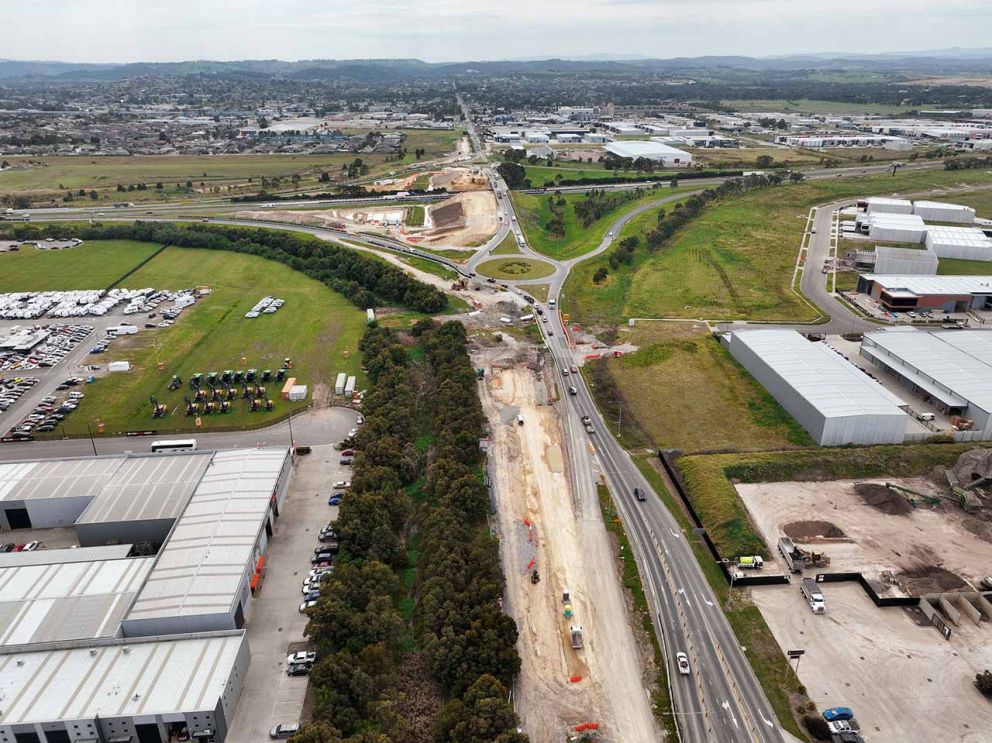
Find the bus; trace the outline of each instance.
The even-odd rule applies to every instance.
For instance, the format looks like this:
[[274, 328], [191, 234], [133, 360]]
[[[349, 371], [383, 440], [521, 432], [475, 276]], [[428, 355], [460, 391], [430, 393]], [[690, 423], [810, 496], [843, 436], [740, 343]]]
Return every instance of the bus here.
[[172, 451], [197, 450], [197, 443], [195, 439], [184, 439], [182, 440], [159, 440], [151, 442], [151, 452], [167, 452]]

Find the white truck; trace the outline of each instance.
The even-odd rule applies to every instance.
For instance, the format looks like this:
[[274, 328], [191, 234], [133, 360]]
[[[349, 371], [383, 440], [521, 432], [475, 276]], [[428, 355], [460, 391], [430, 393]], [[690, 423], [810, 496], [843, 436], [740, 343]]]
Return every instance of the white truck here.
[[571, 642], [573, 649], [577, 650], [582, 649], [583, 645], [582, 627], [577, 625], [572, 625], [570, 628]]
[[763, 569], [763, 557], [755, 555], [753, 556], [740, 556], [737, 561], [737, 566], [741, 569], [759, 570]]
[[825, 613], [825, 603], [823, 595], [815, 581], [811, 578], [804, 578], [800, 585], [800, 590], [810, 607], [812, 613], [817, 614]]

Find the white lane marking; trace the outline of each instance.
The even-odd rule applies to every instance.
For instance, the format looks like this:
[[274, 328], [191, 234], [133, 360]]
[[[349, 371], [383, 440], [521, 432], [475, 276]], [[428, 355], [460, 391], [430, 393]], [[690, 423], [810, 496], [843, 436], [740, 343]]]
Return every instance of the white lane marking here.
[[681, 588], [677, 589], [677, 593], [682, 595], [685, 602], [687, 606], [691, 607], [691, 604], [688, 599], [685, 589]]
[[728, 700], [724, 700], [721, 706], [725, 709], [730, 716], [730, 718], [735, 728], [739, 729], [739, 726], [735, 716], [732, 713], [730, 704]]
[[767, 727], [773, 728], [774, 726], [773, 722], [764, 717], [764, 716], [759, 710], [759, 716], [760, 714], [762, 720]]
[[680, 537], [680, 534], [676, 531], [675, 530], [670, 528], [670, 531], [673, 537], [678, 538]]

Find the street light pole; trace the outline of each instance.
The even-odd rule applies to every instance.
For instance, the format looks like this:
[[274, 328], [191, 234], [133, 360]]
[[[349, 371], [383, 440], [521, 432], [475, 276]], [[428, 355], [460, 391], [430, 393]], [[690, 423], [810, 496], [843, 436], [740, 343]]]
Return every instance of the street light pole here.
[[90, 440], [93, 451], [93, 456], [98, 456], [97, 450], [89, 421], [86, 422], [88, 435]]

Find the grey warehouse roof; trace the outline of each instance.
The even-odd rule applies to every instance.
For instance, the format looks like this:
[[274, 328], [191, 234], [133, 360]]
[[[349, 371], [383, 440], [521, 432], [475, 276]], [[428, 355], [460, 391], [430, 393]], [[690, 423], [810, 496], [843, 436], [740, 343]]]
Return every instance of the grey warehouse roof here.
[[732, 333], [732, 343], [741, 343], [762, 359], [780, 378], [784, 383], [790, 386], [826, 418], [865, 415], [906, 415], [901, 406], [906, 404], [822, 342], [810, 342], [795, 330], [739, 330]]
[[152, 567], [153, 557], [27, 565], [0, 569], [0, 646], [8, 646], [69, 640], [116, 636], [121, 621]]
[[918, 295], [941, 295], [992, 294], [992, 275], [978, 276], [963, 275], [959, 276], [894, 275], [878, 274], [862, 274], [863, 278], [874, 282], [887, 289], [902, 289]]
[[83, 497], [95, 497], [125, 460], [124, 456], [4, 463], [0, 464], [0, 499], [5, 501], [50, 498]]
[[940, 332], [904, 332], [878, 331], [867, 334], [863, 349], [873, 355], [875, 345], [884, 352], [883, 362], [898, 369], [904, 368], [909, 376], [914, 378], [920, 374], [933, 381], [956, 397], [988, 412], [992, 412], [992, 332], [977, 330], [957, 330]]
[[133, 620], [221, 613], [229, 611], [236, 599], [241, 580], [249, 563], [254, 559], [253, 551], [281, 472], [289, 453], [285, 448], [222, 451], [216, 452], [187, 506], [158, 556], [157, 562], [126, 619]]
[[75, 523], [80, 524], [155, 519], [174, 519], [179, 515], [199, 482], [211, 459], [211, 453], [185, 454], [130, 457], [122, 463], [94, 501], [87, 508]]
[[244, 638], [244, 631], [229, 634], [170, 640], [117, 642], [113, 644], [95, 643], [89, 647], [0, 655], [0, 724], [9, 725], [55, 721], [138, 716], [215, 709], [233, 672]]
[[659, 142], [634, 140], [610, 143], [604, 147], [605, 150], [619, 157], [632, 158], [645, 157], [649, 158], [670, 155], [678, 155], [691, 158], [691, 154], [679, 149]]
[[120, 559], [128, 557], [131, 550], [132, 544], [118, 544], [101, 546], [69, 548], [41, 549], [29, 552], [10, 552], [0, 554], [0, 568], [17, 567], [28, 565], [48, 565], [65, 563]]

